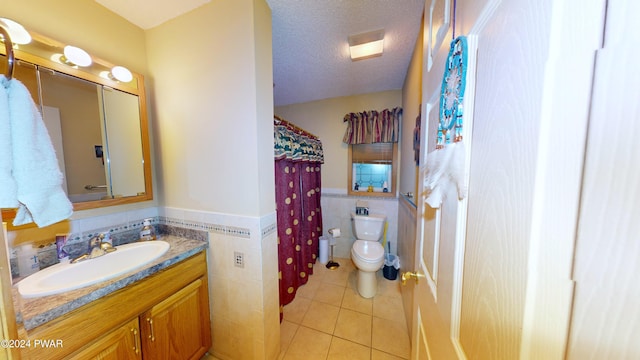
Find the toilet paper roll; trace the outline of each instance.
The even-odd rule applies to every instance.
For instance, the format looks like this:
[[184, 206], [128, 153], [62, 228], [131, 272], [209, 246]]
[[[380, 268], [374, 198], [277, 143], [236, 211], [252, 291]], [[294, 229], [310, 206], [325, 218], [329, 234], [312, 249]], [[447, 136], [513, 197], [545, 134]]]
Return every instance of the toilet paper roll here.
[[341, 236], [341, 232], [339, 228], [330, 228], [328, 232], [334, 237], [339, 237]]

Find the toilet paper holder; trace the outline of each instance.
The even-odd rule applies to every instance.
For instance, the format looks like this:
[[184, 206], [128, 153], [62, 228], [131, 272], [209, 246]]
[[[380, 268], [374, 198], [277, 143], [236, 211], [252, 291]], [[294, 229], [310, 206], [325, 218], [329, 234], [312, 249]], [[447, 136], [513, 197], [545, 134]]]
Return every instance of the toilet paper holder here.
[[330, 235], [329, 243], [330, 251], [330, 260], [327, 262], [326, 267], [328, 269], [333, 270], [337, 269], [340, 265], [336, 262], [334, 260], [333, 254], [334, 246], [336, 245], [336, 241], [335, 239], [336, 237], [340, 237], [341, 233], [339, 228], [332, 228], [327, 231]]

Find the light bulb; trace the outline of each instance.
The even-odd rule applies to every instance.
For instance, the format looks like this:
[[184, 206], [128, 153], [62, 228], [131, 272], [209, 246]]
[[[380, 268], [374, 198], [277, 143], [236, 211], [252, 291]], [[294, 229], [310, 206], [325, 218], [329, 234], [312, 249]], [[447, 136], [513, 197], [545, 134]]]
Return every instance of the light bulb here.
[[14, 44], [26, 44], [30, 43], [32, 39], [30, 35], [22, 25], [12, 20], [4, 18], [0, 18], [0, 23], [3, 23], [8, 31], [9, 35], [11, 39]]
[[130, 82], [133, 78], [133, 76], [131, 72], [126, 68], [122, 66], [116, 66], [111, 69], [111, 73], [113, 77], [117, 80], [125, 83]]
[[91, 65], [92, 61], [91, 57], [87, 52], [82, 49], [72, 46], [68, 45], [64, 47], [64, 56], [67, 60], [75, 65], [85, 67]]

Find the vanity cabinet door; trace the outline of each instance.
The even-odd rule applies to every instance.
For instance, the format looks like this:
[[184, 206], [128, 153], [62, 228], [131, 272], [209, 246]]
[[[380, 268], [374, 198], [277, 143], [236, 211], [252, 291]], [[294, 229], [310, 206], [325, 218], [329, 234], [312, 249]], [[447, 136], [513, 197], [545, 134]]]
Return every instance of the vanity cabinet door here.
[[142, 331], [143, 355], [144, 359], [152, 360], [167, 359], [200, 359], [210, 347], [211, 342], [207, 287], [206, 279], [199, 278], [176, 293], [155, 306], [140, 316], [140, 320]]
[[137, 317], [123, 326], [112, 331], [95, 341], [89, 346], [75, 353], [68, 358], [72, 359], [84, 360], [89, 359], [112, 360], [138, 360], [142, 359], [140, 331]]

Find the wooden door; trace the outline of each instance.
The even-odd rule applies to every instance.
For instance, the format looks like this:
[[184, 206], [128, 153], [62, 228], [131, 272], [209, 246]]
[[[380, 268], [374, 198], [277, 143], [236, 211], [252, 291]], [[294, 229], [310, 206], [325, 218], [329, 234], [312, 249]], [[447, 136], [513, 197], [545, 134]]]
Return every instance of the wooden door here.
[[202, 279], [198, 279], [143, 314], [140, 318], [142, 330], [144, 359], [154, 360], [167, 359], [200, 359], [209, 349], [211, 340], [210, 333], [210, 326], [206, 284]]
[[567, 359], [640, 359], [640, 343], [637, 339], [640, 328], [640, 283], [637, 278], [640, 268], [640, 106], [638, 100], [640, 77], [637, 64], [640, 53], [640, 23], [638, 19], [640, 4], [637, 0], [608, 0], [607, 5], [603, 47], [597, 52], [582, 192], [573, 277], [576, 283], [567, 355]]
[[[412, 359], [450, 359], [457, 358], [457, 340], [461, 295], [461, 278], [464, 247], [466, 200], [459, 201], [455, 187], [447, 188], [442, 205], [435, 210], [424, 203], [425, 195], [422, 186], [424, 179], [424, 171], [420, 171], [418, 178], [419, 190], [416, 197], [417, 207], [417, 220], [414, 269], [405, 269], [413, 271], [417, 277], [417, 283], [412, 278], [405, 286], [413, 286]], [[425, 4], [424, 38], [423, 105], [422, 111], [424, 122], [422, 126], [420, 164], [426, 164], [429, 153], [435, 151], [436, 136], [439, 120], [439, 107], [441, 82], [452, 36], [453, 2], [446, 0], [427, 0]], [[463, 137], [470, 140], [471, 128], [469, 119], [469, 125], [465, 127]]]
[[71, 355], [70, 359], [86, 360], [87, 359], [112, 360], [138, 360], [142, 359], [140, 340], [140, 332], [137, 317], [121, 327], [103, 336], [87, 347]]

